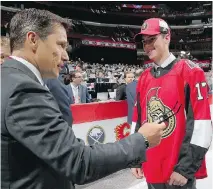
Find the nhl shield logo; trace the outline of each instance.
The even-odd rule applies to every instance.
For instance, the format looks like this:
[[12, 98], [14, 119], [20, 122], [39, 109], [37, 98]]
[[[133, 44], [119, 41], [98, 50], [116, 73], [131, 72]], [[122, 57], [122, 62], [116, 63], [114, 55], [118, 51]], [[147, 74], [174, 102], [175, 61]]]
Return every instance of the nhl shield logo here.
[[[169, 116], [173, 114], [173, 113], [170, 108], [166, 106], [158, 96], [158, 90], [161, 88], [157, 87], [159, 88], [154, 88], [150, 89], [147, 95], [147, 121], [150, 123], [157, 122], [161, 120], [164, 114], [166, 114]], [[176, 119], [175, 115], [169, 118], [167, 122], [165, 122], [166, 126], [167, 126], [163, 133], [162, 138], [166, 138], [170, 136], [173, 132], [176, 126]]]
[[144, 23], [143, 24], [141, 28], [141, 30], [143, 30], [147, 29], [148, 25], [146, 22]]

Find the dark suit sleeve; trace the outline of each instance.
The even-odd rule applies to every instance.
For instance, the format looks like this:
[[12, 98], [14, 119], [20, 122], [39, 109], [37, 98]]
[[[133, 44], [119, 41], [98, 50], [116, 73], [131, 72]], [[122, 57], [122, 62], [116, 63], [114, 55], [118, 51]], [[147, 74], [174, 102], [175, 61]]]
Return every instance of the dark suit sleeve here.
[[126, 85], [124, 84], [120, 86], [119, 86], [116, 91], [116, 99], [117, 101], [121, 100], [125, 100], [126, 98]]
[[128, 111], [127, 122], [130, 124], [132, 124], [132, 118], [133, 106], [131, 104], [131, 100], [130, 87], [131, 86], [127, 85], [126, 90], [127, 101], [128, 107]]
[[102, 145], [86, 146], [78, 141], [75, 136], [71, 127], [62, 119], [62, 115], [53, 97], [49, 91], [40, 85], [27, 81], [16, 85], [16, 89], [8, 97], [8, 103], [5, 112], [5, 120], [8, 131], [14, 139], [19, 142], [61, 175], [66, 177], [77, 184], [83, 184], [103, 177], [114, 172], [128, 167], [132, 167], [137, 164], [142, 163], [145, 159], [145, 146], [143, 137], [140, 133], [136, 133], [117, 142]]
[[65, 87], [62, 82], [58, 79], [49, 79], [45, 81], [45, 82], [48, 88], [54, 97], [58, 104], [60, 110], [62, 114], [63, 119], [71, 126], [73, 121], [72, 114], [70, 110], [70, 104], [72, 104], [72, 102], [70, 96], [69, 96]]
[[135, 88], [133, 84], [135, 83], [129, 83], [131, 84], [127, 85], [126, 90], [126, 94], [127, 98], [129, 101], [129, 103], [133, 106], [134, 106], [136, 98], [137, 97], [133, 95], [133, 92], [135, 92], [130, 90], [135, 90], [136, 92], [136, 85]]
[[130, 100], [131, 96], [130, 93], [130, 89], [129, 85], [127, 85], [126, 90], [127, 100], [131, 101]]
[[90, 95], [86, 86], [86, 103], [90, 103], [91, 101]]

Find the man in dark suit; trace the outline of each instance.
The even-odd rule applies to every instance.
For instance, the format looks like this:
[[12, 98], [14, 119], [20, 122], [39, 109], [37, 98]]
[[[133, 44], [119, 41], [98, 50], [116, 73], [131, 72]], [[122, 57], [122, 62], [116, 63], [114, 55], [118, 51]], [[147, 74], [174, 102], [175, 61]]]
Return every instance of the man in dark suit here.
[[124, 76], [125, 82], [126, 83], [122, 84], [119, 86], [118, 87], [116, 90], [116, 99], [117, 101], [122, 100], [126, 100], [127, 96], [126, 98], [126, 88], [127, 84], [128, 84], [132, 82], [134, 78], [134, 74], [131, 72], [125, 72]]
[[113, 144], [86, 146], [76, 138], [71, 127], [64, 120], [57, 103], [52, 95], [44, 85], [43, 78], [57, 78], [63, 62], [68, 60], [68, 55], [66, 51], [67, 41], [67, 35], [66, 30], [70, 24], [66, 20], [48, 11], [33, 9], [26, 9], [17, 13], [12, 19], [10, 23], [10, 42], [12, 54], [11, 58], [5, 61], [1, 68], [2, 85], [1, 96], [1, 188], [8, 189], [69, 189], [74, 189], [74, 183], [79, 184], [87, 183], [96, 180], [121, 169], [129, 167], [138, 167], [145, 159], [145, 155], [146, 147], [153, 147], [160, 143], [165, 124], [146, 123], [140, 128], [138, 132], [120, 141]]
[[[71, 98], [72, 94], [69, 89], [70, 87], [68, 86], [70, 82], [69, 80], [67, 83], [66, 83], [65, 80], [67, 76], [68, 73], [69, 75], [69, 70], [67, 66], [64, 66], [62, 70], [60, 71], [59, 76], [58, 78], [52, 79], [47, 79], [44, 81], [47, 86], [49, 90], [52, 94], [56, 100], [59, 106], [61, 112], [63, 116], [62, 116], [65, 121], [71, 126], [73, 121], [72, 116], [72, 114], [70, 110], [70, 105], [73, 104], [73, 99]], [[65, 83], [67, 84], [66, 86]]]
[[127, 121], [130, 125], [132, 124], [132, 120], [133, 110], [136, 100], [136, 88], [138, 80], [140, 76], [143, 71], [143, 70], [140, 69], [135, 72], [135, 80], [127, 85], [126, 88], [127, 101], [128, 105], [128, 116]]

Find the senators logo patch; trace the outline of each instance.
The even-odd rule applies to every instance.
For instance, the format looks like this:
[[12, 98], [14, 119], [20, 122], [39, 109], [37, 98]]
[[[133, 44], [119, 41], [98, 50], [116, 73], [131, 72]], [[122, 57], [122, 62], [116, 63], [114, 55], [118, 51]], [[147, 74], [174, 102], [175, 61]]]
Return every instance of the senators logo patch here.
[[148, 26], [149, 25], [145, 22], [144, 22], [141, 28], [141, 30], [146, 30]]
[[128, 123], [124, 123], [122, 124], [117, 126], [114, 131], [116, 135], [116, 140], [120, 140], [130, 135], [130, 125]]
[[[147, 95], [147, 121], [150, 123], [157, 122], [163, 119], [163, 115], [167, 114], [169, 116], [173, 114], [173, 113], [170, 108], [166, 106], [158, 96], [158, 92], [160, 88], [161, 87], [155, 88], [150, 89]], [[175, 116], [171, 116], [167, 121], [165, 124], [167, 125], [167, 127], [164, 131], [162, 138], [165, 138], [171, 135], [173, 132], [176, 126], [176, 118]]]

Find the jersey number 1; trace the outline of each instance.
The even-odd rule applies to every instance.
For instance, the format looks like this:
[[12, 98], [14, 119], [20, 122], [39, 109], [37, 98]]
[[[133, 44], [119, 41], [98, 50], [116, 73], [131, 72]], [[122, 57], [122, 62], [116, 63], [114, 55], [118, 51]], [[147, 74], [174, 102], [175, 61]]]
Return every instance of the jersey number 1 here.
[[204, 98], [201, 93], [201, 86], [202, 88], [205, 87], [207, 85], [206, 82], [201, 82], [203, 83], [198, 83], [195, 85], [197, 89], [198, 96], [198, 100], [203, 100]]

